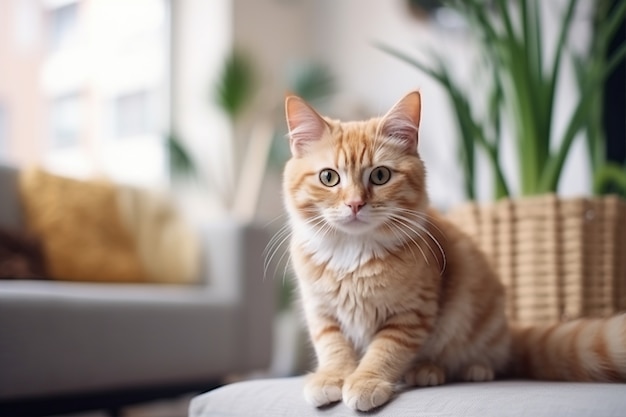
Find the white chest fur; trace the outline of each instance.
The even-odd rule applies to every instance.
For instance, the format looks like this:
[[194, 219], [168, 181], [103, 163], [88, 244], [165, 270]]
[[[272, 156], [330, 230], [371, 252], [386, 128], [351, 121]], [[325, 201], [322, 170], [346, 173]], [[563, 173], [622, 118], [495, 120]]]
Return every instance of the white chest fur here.
[[303, 282], [304, 298], [317, 312], [334, 317], [339, 321], [343, 332], [352, 342], [357, 350], [363, 351], [379, 328], [398, 307], [391, 300], [397, 300], [396, 287], [382, 284], [387, 280], [381, 279], [391, 271], [383, 269], [382, 263], [376, 267], [366, 264], [374, 258], [385, 258], [391, 252], [406, 243], [398, 238], [391, 238], [380, 233], [370, 233], [359, 235], [352, 235], [313, 228], [306, 224], [293, 222], [293, 238], [297, 246], [310, 256], [315, 264], [324, 267], [327, 273], [319, 279]]
[[318, 265], [326, 265], [326, 267], [339, 273], [352, 273], [375, 257], [381, 258], [403, 243], [380, 234], [370, 233], [363, 235], [349, 235], [344, 233], [332, 231], [322, 231], [304, 224], [293, 224], [294, 232], [294, 237], [301, 248], [312, 256], [314, 262]]
[[355, 278], [351, 275], [347, 275], [344, 279], [338, 280], [326, 279], [310, 284], [307, 289], [307, 300], [315, 304], [318, 312], [335, 317], [338, 321], [345, 336], [349, 338], [357, 350], [362, 351], [366, 348], [377, 331], [391, 313], [393, 306], [387, 306], [385, 302], [384, 289], [376, 287], [376, 277], [363, 277]]

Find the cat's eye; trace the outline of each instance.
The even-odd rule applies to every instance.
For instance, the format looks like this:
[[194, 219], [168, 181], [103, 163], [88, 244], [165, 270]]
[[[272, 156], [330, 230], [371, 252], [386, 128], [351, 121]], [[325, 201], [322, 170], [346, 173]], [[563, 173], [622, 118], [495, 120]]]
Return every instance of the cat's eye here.
[[319, 177], [320, 180], [322, 184], [328, 187], [333, 187], [339, 183], [340, 179], [339, 174], [335, 171], [331, 169], [325, 169], [320, 172]]
[[377, 185], [382, 185], [386, 183], [390, 180], [391, 176], [391, 172], [389, 168], [382, 166], [376, 168], [371, 172], [370, 177], [370, 183]]

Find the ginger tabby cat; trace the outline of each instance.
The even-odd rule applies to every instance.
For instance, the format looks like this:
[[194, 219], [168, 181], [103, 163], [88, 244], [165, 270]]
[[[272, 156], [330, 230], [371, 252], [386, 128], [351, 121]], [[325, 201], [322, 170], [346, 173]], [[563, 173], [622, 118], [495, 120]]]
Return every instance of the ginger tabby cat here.
[[421, 100], [419, 92], [410, 92], [383, 117], [354, 122], [341, 122], [322, 117], [299, 97], [287, 97], [286, 112], [292, 157], [286, 165], [284, 173], [284, 195], [291, 226], [290, 255], [296, 275], [305, 318], [318, 361], [317, 371], [308, 376], [304, 393], [307, 401], [317, 407], [343, 400], [352, 409], [366, 411], [382, 405], [390, 400], [399, 381], [416, 386], [440, 385], [447, 381], [488, 381], [499, 375], [519, 375], [537, 378], [585, 381], [624, 381], [626, 377], [626, 315], [609, 319], [581, 320], [543, 328], [517, 329], [508, 323], [504, 311], [504, 289], [482, 253], [468, 237], [430, 208], [426, 189], [424, 165], [417, 150]]

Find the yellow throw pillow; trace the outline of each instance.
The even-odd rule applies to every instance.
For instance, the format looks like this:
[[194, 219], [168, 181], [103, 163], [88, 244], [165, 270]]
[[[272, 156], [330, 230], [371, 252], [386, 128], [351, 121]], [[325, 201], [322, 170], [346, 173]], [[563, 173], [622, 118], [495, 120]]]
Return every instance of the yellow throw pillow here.
[[142, 264], [133, 235], [129, 232], [121, 218], [118, 206], [115, 186], [103, 181], [81, 181], [49, 174], [39, 169], [23, 171], [20, 180], [20, 185], [27, 226], [42, 238], [48, 271], [53, 278], [75, 281], [116, 282], [144, 282], [149, 279]]
[[139, 255], [152, 282], [162, 283], [187, 284], [197, 281], [200, 273], [200, 252], [198, 238], [183, 220], [176, 209], [168, 198], [147, 190], [130, 187], [119, 187], [117, 193], [119, 207], [122, 220], [136, 240]]

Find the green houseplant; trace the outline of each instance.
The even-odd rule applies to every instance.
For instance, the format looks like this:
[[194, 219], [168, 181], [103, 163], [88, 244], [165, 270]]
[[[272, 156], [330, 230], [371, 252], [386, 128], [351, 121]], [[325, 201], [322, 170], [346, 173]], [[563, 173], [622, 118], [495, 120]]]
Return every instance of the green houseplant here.
[[[250, 105], [258, 89], [256, 79], [256, 69], [248, 55], [237, 49], [233, 49], [223, 62], [221, 70], [215, 84], [211, 86], [209, 94], [211, 99], [228, 119], [231, 125], [237, 125], [242, 115]], [[170, 132], [165, 141], [168, 158], [170, 180], [177, 185], [185, 181], [195, 181], [207, 185], [218, 194], [225, 208], [230, 209], [234, 199], [231, 190], [224, 190], [224, 186], [219, 186], [214, 179], [202, 177], [198, 164], [190, 150], [177, 132]], [[236, 172], [240, 167], [242, 156], [247, 146], [246, 135], [236, 131], [230, 145], [230, 153], [234, 161]]]
[[[544, 31], [546, 9], [556, 4], [537, 0], [451, 0], [442, 2], [456, 10], [467, 19], [470, 33], [477, 41], [481, 58], [477, 64], [485, 78], [493, 81], [480, 89], [474, 88], [470, 91], [457, 81], [442, 55], [431, 53], [431, 63], [384, 44], [378, 47], [410, 64], [439, 83], [447, 94], [456, 116], [466, 193], [470, 200], [476, 200], [476, 157], [481, 151], [487, 156], [494, 180], [494, 202], [489, 204], [468, 203], [451, 211], [450, 217], [475, 238], [488, 254], [509, 290], [509, 316], [523, 322], [546, 322], [570, 316], [602, 315], [626, 308], [626, 264], [622, 255], [626, 247], [626, 201], [614, 196], [598, 198], [560, 198], [557, 193], [564, 165], [575, 141], [582, 136], [587, 142], [595, 192], [601, 193], [609, 182], [618, 187], [626, 183], [626, 169], [608, 162], [604, 153], [604, 135], [601, 122], [602, 91], [605, 80], [626, 54], [626, 44], [609, 55], [608, 43], [626, 16], [626, 1], [598, 0], [595, 4], [595, 20], [590, 48], [581, 56], [575, 52], [570, 38], [579, 0], [565, 0], [553, 48], [547, 47]], [[573, 60], [577, 76], [578, 97], [561, 136], [555, 135], [556, 89], [563, 72], [563, 64], [568, 58]], [[516, 149], [518, 178], [507, 178], [503, 170], [501, 150], [504, 131], [510, 132]], [[513, 193], [512, 180], [517, 180], [519, 192]], [[482, 94], [479, 108], [475, 103], [476, 94]]]
[[534, 0], [495, 0], [442, 1], [467, 18], [471, 34], [477, 39], [482, 56], [478, 65], [491, 76], [493, 82], [482, 90], [483, 102], [487, 104], [487, 110], [478, 114], [470, 97], [482, 94], [474, 88], [471, 92], [457, 81], [441, 55], [432, 54], [434, 65], [387, 45], [378, 45], [382, 49], [412, 65], [438, 82], [447, 94], [456, 114], [461, 142], [461, 159], [466, 180], [465, 189], [468, 198], [476, 199], [475, 160], [477, 152], [485, 152], [494, 176], [494, 198], [512, 197], [510, 181], [503, 173], [500, 151], [503, 117], [504, 112], [517, 148], [520, 196], [533, 195], [557, 191], [565, 161], [578, 134], [585, 131], [588, 143], [594, 175], [617, 178], [615, 167], [608, 169], [603, 153], [603, 136], [598, 114], [604, 81], [626, 54], [626, 45], [622, 45], [614, 54], [608, 56], [608, 43], [626, 16], [626, 2], [620, 1], [611, 9], [611, 1], [603, 0], [596, 1], [596, 21], [593, 39], [586, 57], [576, 57], [579, 93], [579, 98], [560, 137], [556, 136], [553, 129], [555, 110], [556, 88], [563, 70], [563, 61], [573, 54], [570, 38], [578, 0], [566, 0], [554, 48], [546, 48], [541, 2]]

